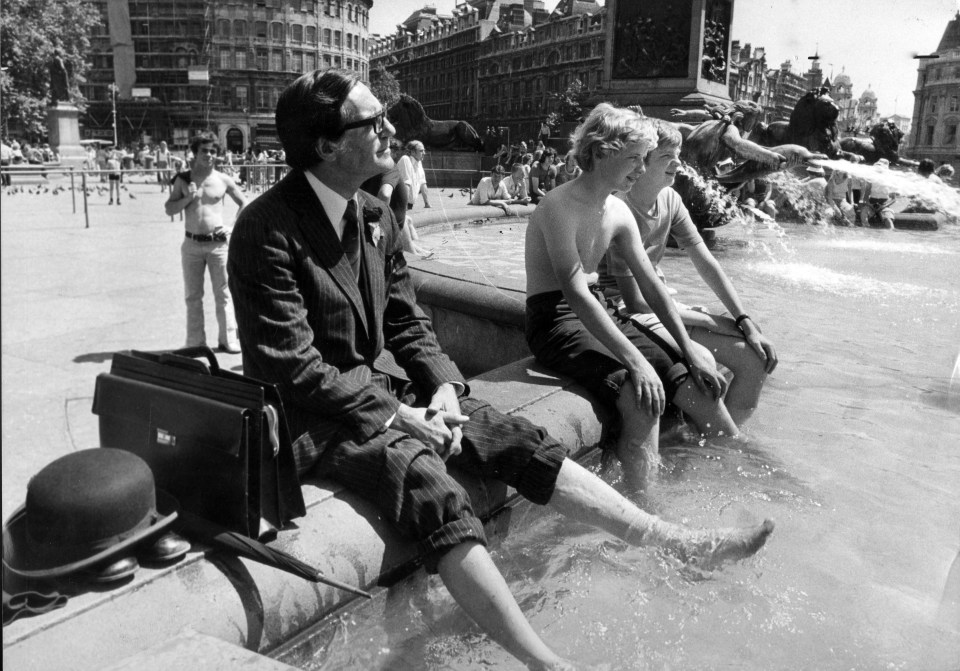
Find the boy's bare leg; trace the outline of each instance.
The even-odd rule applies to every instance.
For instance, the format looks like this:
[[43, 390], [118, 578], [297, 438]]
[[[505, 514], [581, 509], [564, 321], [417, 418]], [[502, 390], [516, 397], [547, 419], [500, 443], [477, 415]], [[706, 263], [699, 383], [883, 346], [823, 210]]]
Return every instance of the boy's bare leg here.
[[689, 378], [679, 388], [672, 400], [675, 405], [688, 415], [699, 431], [706, 436], [738, 436], [739, 429], [728, 411], [722, 398], [716, 399], [700, 390]]
[[617, 403], [617, 407], [621, 420], [621, 429], [615, 445], [614, 451], [623, 468], [626, 485], [632, 489], [642, 489], [660, 464], [659, 449], [659, 417], [636, 407], [635, 398], [635, 385], [629, 379], [621, 388]]
[[774, 528], [773, 522], [767, 519], [760, 525], [748, 528], [691, 529], [665, 521], [640, 509], [602, 480], [572, 460], [566, 459], [560, 469], [550, 506], [566, 516], [602, 529], [633, 545], [642, 546], [656, 545], [670, 551], [685, 561], [690, 561], [706, 568], [752, 555], [760, 549]]
[[483, 546], [475, 541], [467, 541], [451, 548], [438, 562], [438, 571], [445, 585], [455, 600], [478, 625], [499, 644], [525, 664], [530, 670], [551, 670], [574, 669], [573, 665], [556, 655], [538, 636], [520, 609], [500, 572]]
[[708, 349], [717, 361], [731, 370], [734, 376], [724, 398], [724, 404], [732, 420], [738, 427], [748, 420], [758, 405], [761, 392], [767, 376], [763, 362], [743, 339], [715, 333], [696, 326], [692, 331], [691, 338]]

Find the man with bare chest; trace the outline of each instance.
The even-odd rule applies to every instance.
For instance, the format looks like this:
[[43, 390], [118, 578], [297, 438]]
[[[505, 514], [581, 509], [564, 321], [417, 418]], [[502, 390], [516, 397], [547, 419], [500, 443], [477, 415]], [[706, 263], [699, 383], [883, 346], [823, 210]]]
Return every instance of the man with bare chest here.
[[223, 224], [223, 202], [226, 195], [230, 196], [241, 209], [247, 204], [244, 194], [230, 177], [214, 169], [218, 146], [213, 133], [205, 132], [193, 137], [190, 148], [195, 157], [189, 171], [177, 174], [173, 179], [170, 196], [165, 204], [165, 212], [171, 216], [183, 211], [185, 226], [185, 236], [181, 250], [187, 312], [187, 331], [186, 346], [206, 345], [203, 308], [204, 274], [208, 267], [215, 300], [218, 325], [218, 349], [223, 352], [236, 353], [240, 351], [236, 333], [236, 325], [226, 272], [229, 230]]

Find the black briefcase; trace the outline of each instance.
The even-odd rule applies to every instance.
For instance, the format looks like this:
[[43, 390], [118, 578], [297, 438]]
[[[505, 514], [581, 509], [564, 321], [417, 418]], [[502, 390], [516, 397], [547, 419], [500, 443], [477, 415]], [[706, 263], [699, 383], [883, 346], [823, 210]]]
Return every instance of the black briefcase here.
[[114, 354], [110, 373], [98, 375], [92, 411], [99, 416], [100, 446], [124, 449], [140, 455], [153, 469], [157, 485], [175, 496], [184, 510], [252, 538], [267, 538], [294, 518], [305, 515], [305, 508], [280, 395], [274, 386], [220, 368], [211, 349], [202, 347], [162, 352], [127, 351]]

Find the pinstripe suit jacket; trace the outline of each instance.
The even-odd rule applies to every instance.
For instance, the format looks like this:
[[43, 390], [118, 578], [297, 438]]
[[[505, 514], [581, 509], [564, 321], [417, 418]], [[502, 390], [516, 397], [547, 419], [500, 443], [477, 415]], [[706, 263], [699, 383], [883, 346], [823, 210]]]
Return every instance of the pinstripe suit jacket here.
[[334, 228], [302, 171], [293, 170], [279, 183], [244, 208], [234, 228], [229, 248], [228, 277], [236, 312], [245, 374], [279, 385], [298, 451], [319, 452], [328, 440], [349, 438], [362, 442], [381, 432], [386, 421], [397, 412], [399, 401], [382, 383], [381, 373], [407, 377], [428, 392], [445, 382], [465, 382], [458, 368], [441, 350], [428, 318], [417, 305], [402, 249], [400, 232], [391, 210], [376, 198], [360, 190], [359, 201], [364, 214], [361, 229], [362, 266], [359, 283], [343, 251]]

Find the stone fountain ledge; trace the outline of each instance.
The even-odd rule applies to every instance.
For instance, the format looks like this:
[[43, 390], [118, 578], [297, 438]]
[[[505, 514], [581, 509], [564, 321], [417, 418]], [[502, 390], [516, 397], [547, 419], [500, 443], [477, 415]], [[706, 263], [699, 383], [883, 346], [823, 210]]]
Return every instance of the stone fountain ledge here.
[[[199, 547], [175, 565], [162, 568], [143, 567], [129, 583], [115, 589], [72, 596], [64, 608], [45, 615], [18, 620], [3, 628], [3, 660], [10, 668], [90, 671], [108, 668], [145, 670], [144, 661], [154, 657], [164, 660], [165, 668], [196, 668], [196, 659], [222, 660], [223, 668], [289, 669], [265, 656], [358, 597], [220, 552], [207, 555]], [[331, 482], [307, 481], [303, 486], [308, 512], [271, 544], [307, 561], [331, 577], [372, 591], [417, 568], [415, 545], [402, 539], [379, 519], [374, 508]], [[600, 424], [588, 400], [567, 381], [554, 377], [526, 358], [471, 380], [472, 392], [506, 413], [521, 415], [542, 426], [582, 457], [600, 441]], [[518, 498], [502, 484], [465, 477], [457, 477], [468, 489], [492, 537], [509, 533], [509, 514], [501, 514]], [[294, 654], [287, 645], [284, 658]], [[205, 669], [220, 668], [211, 662]]]

